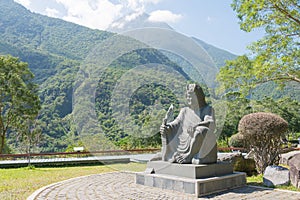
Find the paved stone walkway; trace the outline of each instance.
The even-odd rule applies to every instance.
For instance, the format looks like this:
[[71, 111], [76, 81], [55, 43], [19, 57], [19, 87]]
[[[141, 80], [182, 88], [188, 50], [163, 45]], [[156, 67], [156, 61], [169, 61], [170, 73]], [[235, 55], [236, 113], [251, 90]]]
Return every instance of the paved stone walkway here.
[[227, 199], [234, 200], [264, 200], [268, 199], [273, 200], [280, 200], [284, 199], [289, 200], [300, 200], [300, 193], [278, 190], [267, 189], [256, 187], [252, 187], [248, 186], [213, 195], [207, 196], [204, 198], [196, 198], [191, 195], [180, 193], [175, 191], [165, 190], [135, 184], [135, 173], [119, 172], [112, 172], [114, 173], [99, 174], [75, 178], [60, 182], [47, 186], [38, 190], [30, 196], [27, 200], [78, 200], [94, 200], [101, 199], [105, 200], [116, 199], [121, 200], [126, 199], [155, 200], [176, 199], [180, 200], [189, 199], [195, 199], [202, 200], [206, 199], [221, 200]]

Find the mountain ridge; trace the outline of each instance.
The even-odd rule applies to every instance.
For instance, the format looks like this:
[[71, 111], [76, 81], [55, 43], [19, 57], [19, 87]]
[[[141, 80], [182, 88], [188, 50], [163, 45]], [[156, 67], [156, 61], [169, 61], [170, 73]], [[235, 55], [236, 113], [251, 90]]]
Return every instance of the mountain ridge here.
[[[0, 14], [0, 54], [10, 54], [29, 64], [29, 66], [35, 75], [35, 80], [40, 86], [39, 92], [42, 103], [42, 108], [39, 119], [46, 125], [42, 128], [46, 139], [39, 144], [39, 151], [63, 151], [69, 146], [73, 145], [80, 139], [72, 123], [72, 99], [73, 85], [80, 65], [94, 46], [115, 34], [105, 31], [96, 30], [58, 19], [45, 16], [31, 12], [24, 7], [16, 3], [12, 0], [0, 0], [0, 7], [2, 11]], [[163, 64], [171, 65], [177, 71], [185, 76], [179, 65], [171, 61], [156, 50], [137, 50], [128, 54], [121, 57], [114, 67], [107, 71], [107, 77], [111, 77], [111, 79], [103, 79], [106, 84], [102, 84], [103, 88], [112, 88], [118, 76], [125, 72], [124, 66], [129, 69], [137, 65], [159, 61]], [[132, 105], [134, 112], [131, 116], [146, 122], [147, 117], [142, 113], [146, 113], [147, 104], [141, 99], [152, 93], [157, 95], [152, 97], [150, 103], [154, 103], [154, 98], [164, 98], [169, 99], [163, 103], [166, 108], [169, 103], [177, 104], [172, 94], [168, 94], [166, 89], [160, 86], [151, 85], [144, 89], [140, 89], [136, 97], [135, 102], [140, 106]], [[122, 140], [116, 142], [124, 141], [126, 134], [121, 133], [118, 127], [114, 126], [114, 120], [109, 113], [109, 99], [105, 101], [105, 110], [99, 118], [103, 119], [102, 123], [112, 137], [117, 138]], [[208, 48], [213, 59], [219, 68], [221, 61], [217, 61], [218, 57], [218, 53], [213, 54], [213, 47], [205, 43], [204, 49]], [[11, 137], [10, 144], [14, 145], [14, 141]], [[104, 90], [101, 95], [109, 95]], [[96, 104], [102, 107], [101, 101]], [[115, 134], [119, 134], [121, 138], [118, 138]], [[159, 95], [161, 93], [166, 96], [163, 97]], [[219, 50], [222, 52], [226, 54], [226, 51]]]

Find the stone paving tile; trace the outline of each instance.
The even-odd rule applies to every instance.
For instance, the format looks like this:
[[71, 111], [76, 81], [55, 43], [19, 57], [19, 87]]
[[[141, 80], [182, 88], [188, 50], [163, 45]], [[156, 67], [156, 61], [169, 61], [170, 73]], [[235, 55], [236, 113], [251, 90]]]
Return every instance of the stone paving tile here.
[[28, 197], [28, 200], [62, 200], [66, 199], [77, 200], [96, 200], [101, 199], [105, 200], [116, 199], [125, 200], [129, 199], [144, 200], [144, 199], [151, 200], [191, 200], [195, 199], [202, 200], [208, 199], [217, 200], [222, 200], [226, 199], [235, 200], [264, 200], [269, 199], [276, 200], [280, 200], [284, 199], [289, 200], [300, 200], [300, 193], [277, 190], [247, 186], [220, 193], [207, 196], [200, 198], [196, 198], [195, 196], [174, 191], [156, 188], [135, 184], [135, 173], [119, 172], [93, 175], [75, 178], [65, 181], [50, 185], [44, 188], [37, 194]]

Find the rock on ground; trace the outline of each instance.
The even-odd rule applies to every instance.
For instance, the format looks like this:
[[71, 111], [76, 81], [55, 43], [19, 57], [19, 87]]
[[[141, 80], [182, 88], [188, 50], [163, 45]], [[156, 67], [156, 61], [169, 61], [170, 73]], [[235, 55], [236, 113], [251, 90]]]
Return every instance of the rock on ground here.
[[289, 171], [287, 168], [279, 166], [268, 166], [265, 171], [263, 177], [263, 184], [269, 187], [271, 187], [281, 185], [289, 185], [290, 180], [289, 175]]
[[241, 153], [237, 152], [235, 153], [219, 153], [218, 156], [218, 161], [233, 163], [232, 164], [234, 168], [234, 171], [245, 172], [246, 172], [248, 176], [252, 176], [252, 175], [256, 174], [256, 168], [255, 163], [253, 159], [245, 159]]
[[300, 151], [291, 151], [287, 153], [285, 153], [280, 155], [280, 159], [279, 163], [284, 165], [288, 165], [289, 160], [293, 157], [298, 154], [300, 154]]
[[289, 161], [288, 163], [290, 168], [290, 178], [292, 185], [293, 185], [298, 188], [300, 188], [300, 154], [296, 154], [298, 155], [293, 156]]

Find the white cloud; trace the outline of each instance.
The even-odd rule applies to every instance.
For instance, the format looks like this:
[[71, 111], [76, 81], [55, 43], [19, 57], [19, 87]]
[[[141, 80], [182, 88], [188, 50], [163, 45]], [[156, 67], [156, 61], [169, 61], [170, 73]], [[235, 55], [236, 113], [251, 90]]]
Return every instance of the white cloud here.
[[168, 10], [157, 10], [152, 12], [151, 12], [149, 17], [148, 20], [154, 22], [159, 22], [174, 23], [178, 21], [182, 18], [182, 15], [178, 14], [175, 14]]
[[138, 0], [127, 0], [127, 5], [126, 6], [131, 9], [134, 10], [141, 9], [139, 8], [143, 7], [140, 3], [140, 1]]
[[136, 12], [131, 14], [130, 14], [125, 17], [125, 21], [129, 22], [135, 19], [144, 13], [142, 12]]
[[117, 18], [121, 16], [121, 12], [122, 6], [121, 4], [116, 4], [116, 5], [112, 3], [108, 0], [90, 0], [86, 1], [78, 0], [56, 0], [56, 2], [61, 4], [65, 7], [67, 11], [67, 15], [63, 17], [64, 20], [72, 22], [92, 28], [96, 29], [100, 29], [104, 30]]
[[163, 0], [125, 0], [126, 4], [126, 8], [127, 7], [135, 11], [139, 11], [144, 10], [146, 5], [149, 4], [156, 4], [160, 2], [161, 1]]
[[[123, 23], [132, 21], [142, 14], [146, 12], [146, 7], [152, 4], [156, 4], [164, 0], [120, 0], [116, 1], [106, 0], [54, 0], [52, 1], [63, 6], [66, 12], [62, 13], [62, 9], [57, 5], [57, 7], [53, 3], [45, 9], [39, 10], [32, 10], [32, 11], [47, 15], [47, 16], [61, 18], [64, 20], [68, 21], [85, 26], [96, 29], [104, 30], [111, 26], [112, 27], [121, 27], [125, 25]], [[149, 19], [151, 21], [162, 22], [175, 22], [181, 19], [182, 16], [171, 12], [166, 10], [158, 10], [151, 13]], [[28, 0], [14, 0], [31, 10], [30, 6], [31, 7], [37, 6], [37, 4], [42, 3], [38, 1]], [[122, 23], [115, 21], [123, 17], [126, 21]]]
[[23, 5], [23, 6], [28, 7], [30, 6], [31, 2], [30, 0], [13, 0], [16, 2]]
[[[103, 30], [109, 27], [109, 25], [121, 28], [122, 24], [112, 24], [116, 19], [120, 18], [125, 15], [125, 19], [127, 22], [131, 21], [135, 19], [143, 13], [145, 12], [145, 7], [149, 4], [156, 4], [163, 0], [121, 0], [119, 4], [114, 4], [108, 0], [85, 0], [87, 1], [79, 0], [56, 0], [56, 2], [63, 5], [67, 11], [67, 15], [63, 17], [63, 19], [72, 22], [92, 28], [102, 29]], [[128, 15], [126, 14], [131, 13]]]
[[126, 23], [130, 22], [134, 20], [138, 17], [142, 15], [144, 13], [142, 12], [136, 12], [132, 13], [128, 15], [127, 14], [124, 18], [125, 21], [116, 21], [111, 24], [110, 27], [111, 28], [121, 29], [124, 28], [125, 24]]
[[48, 8], [48, 6], [45, 10], [47, 16], [52, 17], [58, 18], [59, 14], [59, 11], [55, 9], [51, 8]]
[[122, 22], [115, 22], [111, 24], [111, 28], [123, 29], [121, 28], [123, 28], [125, 24]]

